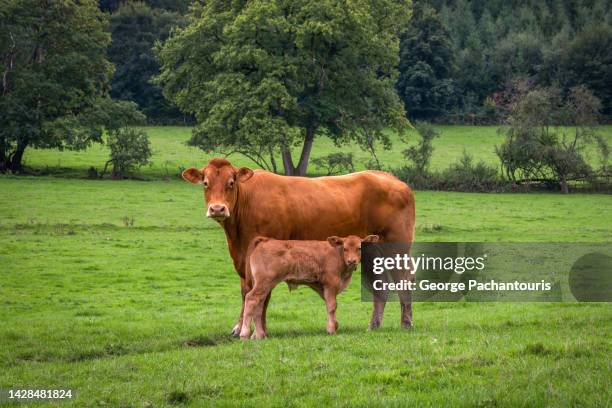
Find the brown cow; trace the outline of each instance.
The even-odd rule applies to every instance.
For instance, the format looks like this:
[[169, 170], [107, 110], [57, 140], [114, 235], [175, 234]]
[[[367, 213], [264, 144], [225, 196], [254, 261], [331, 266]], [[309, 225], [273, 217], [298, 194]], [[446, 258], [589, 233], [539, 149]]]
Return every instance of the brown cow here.
[[[341, 176], [311, 178], [282, 176], [261, 170], [254, 171], [244, 167], [238, 169], [225, 159], [213, 158], [203, 169], [189, 168], [182, 173], [183, 178], [191, 183], [203, 185], [204, 198], [207, 204], [206, 215], [218, 221], [224, 229], [235, 268], [240, 277], [243, 302], [239, 320], [231, 334], [239, 336], [244, 308], [244, 299], [248, 289], [245, 278], [246, 256], [249, 243], [257, 236], [265, 236], [283, 240], [323, 240], [332, 235], [342, 236], [355, 235], [359, 236], [378, 235], [383, 242], [400, 242], [409, 245], [413, 242], [415, 217], [415, 205], [413, 193], [408, 186], [391, 175], [380, 171], [364, 171]], [[384, 296], [375, 296], [372, 316], [369, 327], [374, 330], [381, 325], [386, 300]], [[402, 327], [410, 327], [412, 323], [411, 296], [408, 292], [400, 296]]]
[[308, 285], [322, 297], [326, 304], [328, 315], [327, 332], [333, 335], [338, 327], [336, 316], [336, 296], [350, 284], [353, 273], [361, 259], [361, 242], [377, 242], [379, 237], [373, 234], [363, 239], [352, 235], [344, 238], [333, 236], [324, 241], [275, 240], [264, 237], [256, 237], [248, 249], [246, 275], [247, 285], [253, 288], [246, 294], [243, 323], [239, 337], [246, 339], [250, 334], [251, 318], [255, 323], [254, 339], [264, 338], [268, 335], [263, 326], [265, 301], [279, 282], [287, 282], [291, 290], [301, 284]]

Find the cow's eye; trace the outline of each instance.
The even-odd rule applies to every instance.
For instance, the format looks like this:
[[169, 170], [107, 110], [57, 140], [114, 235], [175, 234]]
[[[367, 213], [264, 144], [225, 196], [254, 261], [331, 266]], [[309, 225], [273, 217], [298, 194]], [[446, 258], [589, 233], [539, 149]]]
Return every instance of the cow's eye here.
[[203, 184], [204, 188], [208, 188], [209, 185], [207, 180], [204, 180]]
[[235, 184], [234, 180], [229, 180], [227, 185], [230, 189], [234, 187], [234, 182]]

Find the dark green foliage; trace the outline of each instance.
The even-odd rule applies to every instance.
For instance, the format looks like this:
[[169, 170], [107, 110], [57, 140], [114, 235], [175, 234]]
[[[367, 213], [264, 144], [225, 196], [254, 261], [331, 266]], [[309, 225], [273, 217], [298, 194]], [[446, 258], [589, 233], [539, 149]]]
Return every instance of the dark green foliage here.
[[562, 55], [563, 78], [566, 86], [570, 87], [582, 84], [588, 86], [602, 102], [602, 113], [606, 115], [612, 115], [612, 28], [608, 25], [599, 25], [589, 28], [578, 34], [574, 40], [567, 46]]
[[122, 128], [110, 134], [107, 141], [110, 151], [110, 158], [106, 164], [101, 176], [105, 175], [108, 164], [113, 166], [112, 175], [115, 179], [123, 177], [132, 170], [136, 168], [150, 163], [151, 152], [150, 143], [147, 134], [143, 130], [130, 128]]
[[112, 36], [112, 42], [108, 50], [109, 59], [115, 64], [116, 68], [111, 85], [111, 96], [118, 99], [134, 101], [146, 115], [151, 123], [175, 124], [190, 121], [189, 117], [185, 115], [164, 98], [160, 87], [151, 83], [151, 78], [159, 73], [159, 66], [153, 54], [154, 43], [167, 37], [172, 27], [184, 25], [184, 19], [180, 14], [160, 9], [151, 9], [147, 4], [139, 2], [129, 2], [121, 6], [110, 16], [110, 29]]
[[[142, 2], [152, 8], [155, 8], [184, 13], [188, 10], [190, 0], [146, 0]], [[133, 0], [99, 0], [99, 7], [102, 11], [109, 12], [114, 12], [122, 6], [133, 2]]]
[[[271, 1], [227, 2], [216, 0], [193, 6], [187, 27], [175, 31], [158, 51], [162, 69], [157, 81], [164, 86], [165, 95], [184, 111], [195, 114], [198, 124], [189, 143], [206, 151], [236, 152], [249, 156], [262, 167], [275, 168], [274, 152], [281, 150], [286, 174], [305, 175], [316, 133], [325, 133], [339, 144], [354, 139], [369, 151], [377, 140], [389, 146], [389, 139], [383, 131], [387, 126], [401, 131], [406, 125], [403, 106], [394, 89], [398, 59], [398, 31], [407, 23], [410, 8], [407, 2], [384, 1], [328, 2], [275, 0]], [[298, 164], [294, 165], [290, 149], [296, 146], [301, 147]]]
[[313, 159], [312, 162], [316, 167], [326, 170], [328, 176], [330, 175], [343, 174], [355, 172], [352, 153], [347, 153], [337, 152], [339, 153], [334, 153], [321, 157]]
[[409, 118], [428, 119], [447, 114], [450, 109], [457, 104], [455, 100], [455, 84], [451, 78], [454, 61], [453, 49], [448, 31], [443, 25], [435, 9], [422, 3], [416, 3], [412, 19], [407, 29], [401, 37], [400, 50], [399, 78], [396, 86], [399, 94], [407, 108]]
[[[540, 87], [559, 86], [563, 94], [567, 94], [572, 86], [585, 85], [602, 100], [602, 113], [609, 118], [612, 112], [612, 55], [609, 51], [612, 47], [612, 3], [605, 0], [566, 1], [562, 0], [541, 1], [537, 0], [513, 1], [453, 0], [421, 0], [415, 3], [415, 19], [407, 28], [407, 36], [418, 26], [418, 10], [433, 6], [442, 18], [442, 28], [432, 21], [421, 30], [449, 31], [451, 40], [451, 50], [433, 53], [445, 60], [449, 52], [453, 57], [453, 68], [445, 80], [453, 84], [455, 92], [431, 104], [435, 98], [426, 97], [414, 87], [403, 95], [409, 115], [425, 116], [424, 107], [431, 113], [428, 120], [468, 123], [498, 123], [506, 112], [497, 105], [499, 94], [504, 92], [518, 79], [527, 80]], [[427, 48], [429, 42], [425, 36], [413, 47], [413, 53], [401, 53], [400, 78], [415, 77], [427, 81], [426, 91], [437, 91], [435, 71], [425, 69], [419, 58], [419, 46]], [[398, 81], [398, 88], [403, 92], [402, 83]]]
[[508, 121], [508, 127], [501, 130], [507, 134], [506, 141], [495, 149], [500, 159], [505, 177], [516, 183], [545, 183], [552, 186], [559, 186], [564, 192], [568, 192], [568, 182], [574, 180], [588, 180], [596, 174], [584, 157], [584, 150], [588, 144], [595, 144], [601, 156], [601, 172], [605, 172], [607, 167], [608, 147], [604, 139], [597, 134], [595, 129], [600, 108], [600, 101], [585, 87], [572, 88], [568, 97], [564, 100], [558, 88], [536, 88], [519, 95], [512, 105]]
[[142, 115], [135, 110], [133, 103], [116, 103], [108, 98], [107, 92], [109, 79], [112, 73], [112, 65], [106, 58], [106, 48], [111, 38], [105, 30], [106, 22], [105, 15], [99, 11], [94, 1], [80, 1], [72, 0], [44, 2], [34, 0], [4, 1], [0, 13], [0, 71], [2, 75], [2, 94], [0, 104], [0, 171], [20, 171], [24, 151], [28, 147], [70, 149], [82, 149], [94, 142], [101, 142], [104, 129], [115, 126], [120, 119], [141, 119]]

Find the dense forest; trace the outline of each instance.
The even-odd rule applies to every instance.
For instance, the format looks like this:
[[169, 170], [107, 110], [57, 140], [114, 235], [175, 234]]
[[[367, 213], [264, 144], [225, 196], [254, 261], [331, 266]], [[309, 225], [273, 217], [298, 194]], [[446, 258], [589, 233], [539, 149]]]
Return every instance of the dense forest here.
[[[450, 123], [498, 123], [506, 116], [508, 104], [519, 83], [530, 86], [556, 86], [564, 92], [577, 85], [586, 85], [602, 101], [602, 113], [610, 119], [612, 115], [612, 2], [603, 0], [418, 0], [413, 3], [413, 17], [402, 36], [397, 90], [405, 105], [409, 119]], [[160, 89], [149, 81], [159, 70], [153, 51], [156, 41], [164, 41], [173, 26], [185, 25], [189, 6], [189, 0], [150, 0], [140, 3], [111, 0], [99, 0], [101, 10], [110, 13], [112, 41], [108, 57], [116, 66], [111, 93], [113, 97], [136, 102], [152, 123], [185, 123], [194, 120], [172, 106], [164, 98]]]

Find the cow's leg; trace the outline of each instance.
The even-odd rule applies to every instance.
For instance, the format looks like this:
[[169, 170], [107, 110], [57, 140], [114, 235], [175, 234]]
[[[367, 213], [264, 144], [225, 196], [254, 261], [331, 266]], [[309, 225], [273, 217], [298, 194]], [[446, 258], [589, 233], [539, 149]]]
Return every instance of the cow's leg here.
[[[384, 242], [393, 242], [407, 244], [407, 252], [409, 256], [413, 240], [414, 234], [414, 224], [397, 223], [384, 235]], [[398, 293], [401, 310], [401, 328], [412, 328], [412, 315], [411, 292], [407, 290]], [[415, 276], [408, 271], [392, 271], [391, 276], [394, 281], [398, 282], [402, 279], [414, 281]], [[381, 319], [378, 323], [382, 322], [382, 318], [384, 311], [384, 304], [378, 306], [381, 310], [377, 311], [377, 302], [375, 298], [374, 305], [374, 309], [370, 328], [372, 328], [372, 323], [375, 323], [375, 314]], [[407, 220], [414, 220], [414, 214], [413, 209], [408, 209]], [[404, 220], [404, 217], [399, 218]], [[410, 215], [411, 210], [412, 214]]]
[[237, 324], [233, 328], [230, 334], [233, 337], [239, 337], [241, 330], [243, 322], [243, 317], [245, 309], [245, 301], [246, 295], [249, 290], [247, 287], [247, 283], [245, 278], [241, 278], [241, 292], [242, 302], [241, 309]]
[[[401, 327], [409, 330], [412, 326], [412, 305], [411, 298], [412, 298], [410, 290], [403, 290], [398, 292], [398, 296], [400, 301], [401, 311]], [[395, 275], [394, 280], [398, 282], [403, 279], [413, 282], [415, 281], [415, 276], [408, 271], [401, 271]]]
[[379, 328], [383, 321], [384, 311], [387, 299], [388, 293], [386, 292], [379, 291], [374, 295], [373, 302], [373, 309], [371, 319], [368, 328], [370, 330], [375, 330]]
[[338, 328], [338, 323], [336, 317], [336, 311], [337, 305], [336, 296], [337, 292], [334, 288], [328, 287], [324, 287], [324, 297], [328, 314], [327, 331], [330, 334], [334, 334]]

